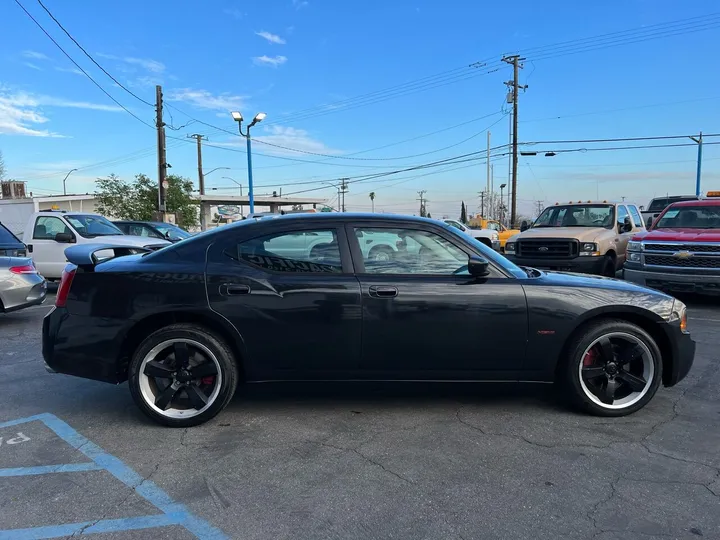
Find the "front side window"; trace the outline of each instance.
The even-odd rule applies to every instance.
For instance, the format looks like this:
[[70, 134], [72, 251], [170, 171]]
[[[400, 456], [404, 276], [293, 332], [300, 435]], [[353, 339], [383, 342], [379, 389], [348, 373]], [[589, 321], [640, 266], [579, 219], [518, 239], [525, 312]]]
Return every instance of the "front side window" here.
[[102, 236], [122, 235], [123, 233], [118, 227], [102, 216], [92, 215], [77, 214], [73, 215], [66, 215], [65, 217], [68, 221], [83, 238], [92, 238]]
[[306, 231], [283, 232], [243, 241], [230, 250], [226, 249], [223, 253], [235, 260], [240, 260], [265, 270], [276, 272], [311, 273], [342, 273], [342, 267], [340, 251], [335, 229]]
[[67, 226], [59, 217], [41, 216], [36, 219], [36, 223], [34, 228], [33, 237], [35, 239], [43, 239], [54, 240], [56, 235], [59, 233], [71, 233], [70, 229]]
[[561, 205], [549, 207], [545, 209], [533, 224], [531, 228], [550, 227], [601, 227], [613, 229], [614, 205], [603, 205], [595, 204], [581, 205], [577, 205]]
[[457, 221], [453, 220], [445, 220], [445, 223], [459, 230], [463, 231], [466, 229], [465, 228], [462, 224]]
[[620, 228], [621, 232], [624, 225], [625, 219], [630, 217], [629, 216], [628, 211], [624, 205], [619, 205], [617, 208], [617, 224]]
[[164, 236], [159, 236], [175, 241], [182, 240], [188, 238], [192, 236], [190, 233], [179, 227], [172, 225], [162, 225], [158, 224], [156, 227], [157, 231]]
[[703, 229], [720, 229], [720, 206], [680, 206], [682, 207], [670, 208], [659, 218], [652, 229], [667, 229], [680, 228]]
[[640, 213], [635, 205], [628, 205], [628, 209], [636, 226], [644, 229], [644, 224]]
[[[469, 258], [467, 254], [457, 246], [436, 233], [419, 230], [400, 228], [357, 228], [356, 233], [361, 247], [366, 273], [371, 274], [421, 274], [444, 275], [468, 275], [467, 267]], [[370, 243], [362, 240], [373, 239]]]

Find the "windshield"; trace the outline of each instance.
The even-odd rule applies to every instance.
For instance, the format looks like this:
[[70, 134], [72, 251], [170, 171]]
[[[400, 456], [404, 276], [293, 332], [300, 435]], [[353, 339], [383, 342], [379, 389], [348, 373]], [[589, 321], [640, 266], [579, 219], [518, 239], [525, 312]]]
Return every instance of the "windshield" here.
[[650, 212], [660, 212], [666, 208], [666, 207], [675, 202], [685, 201], [692, 200], [697, 200], [697, 197], [668, 197], [664, 198], [658, 199], [653, 199], [650, 204], [647, 211]]
[[668, 209], [659, 219], [652, 229], [692, 228], [693, 229], [720, 229], [720, 206], [684, 206]]
[[65, 218], [82, 237], [87, 238], [91, 238], [103, 236], [123, 235], [122, 231], [104, 217], [96, 215], [66, 215]]
[[193, 235], [181, 228], [170, 224], [159, 224], [155, 225], [155, 229], [159, 232], [165, 237], [171, 240], [182, 240], [188, 238]]
[[614, 222], [614, 205], [591, 204], [586, 205], [576, 205], [554, 206], [546, 208], [533, 224], [531, 228], [550, 227], [603, 227], [608, 229], [612, 229]]

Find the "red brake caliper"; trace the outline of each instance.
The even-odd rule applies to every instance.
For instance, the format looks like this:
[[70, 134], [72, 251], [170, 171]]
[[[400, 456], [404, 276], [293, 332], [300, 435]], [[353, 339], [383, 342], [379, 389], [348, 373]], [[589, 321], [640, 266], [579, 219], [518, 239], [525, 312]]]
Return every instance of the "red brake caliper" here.
[[596, 348], [591, 348], [586, 354], [583, 360], [583, 365], [587, 367], [593, 366], [595, 364], [598, 357], [598, 352], [594, 349]]
[[201, 379], [201, 383], [205, 385], [210, 385], [214, 383], [215, 377], [216, 376], [206, 376]]

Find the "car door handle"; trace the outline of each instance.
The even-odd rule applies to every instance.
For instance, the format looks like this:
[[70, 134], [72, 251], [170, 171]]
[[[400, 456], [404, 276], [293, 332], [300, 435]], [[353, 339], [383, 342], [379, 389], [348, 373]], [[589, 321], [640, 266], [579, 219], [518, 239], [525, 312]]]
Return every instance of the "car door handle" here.
[[391, 286], [371, 286], [369, 289], [369, 294], [374, 297], [381, 298], [390, 298], [398, 296], [398, 288]]
[[220, 286], [220, 294], [226, 296], [231, 296], [249, 294], [250, 292], [250, 287], [246, 285], [230, 284], [224, 284]]
[[27, 247], [28, 252], [31, 253], [33, 252], [33, 246], [32, 244], [28, 244]]

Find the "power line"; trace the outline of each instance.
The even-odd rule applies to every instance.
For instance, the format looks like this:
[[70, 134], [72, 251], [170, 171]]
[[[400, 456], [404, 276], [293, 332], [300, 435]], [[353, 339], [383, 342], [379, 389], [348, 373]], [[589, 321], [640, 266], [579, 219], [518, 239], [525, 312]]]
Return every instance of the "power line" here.
[[[622, 142], [641, 141], [663, 140], [680, 139], [686, 139], [696, 135], [695, 133], [690, 135], [655, 136], [637, 137], [611, 138], [599, 139], [557, 140], [523, 142], [522, 145], [549, 144], [565, 144], [588, 143]], [[703, 134], [703, 137], [720, 137], [720, 133], [716, 134]]]
[[90, 55], [74, 37], [64, 27], [43, 3], [41, 0], [37, 0], [40, 5], [57, 25], [94, 64], [102, 71], [122, 89], [138, 100], [147, 105], [153, 107], [154, 105], [140, 97], [123, 85]]
[[14, 0], [15, 2], [25, 13], [41, 30], [65, 56], [97, 87], [109, 98], [126, 112], [140, 122], [154, 130], [156, 128], [140, 118], [124, 106], [111, 95], [81, 67], [45, 29], [27, 10], [20, 2], [19, 0]]

